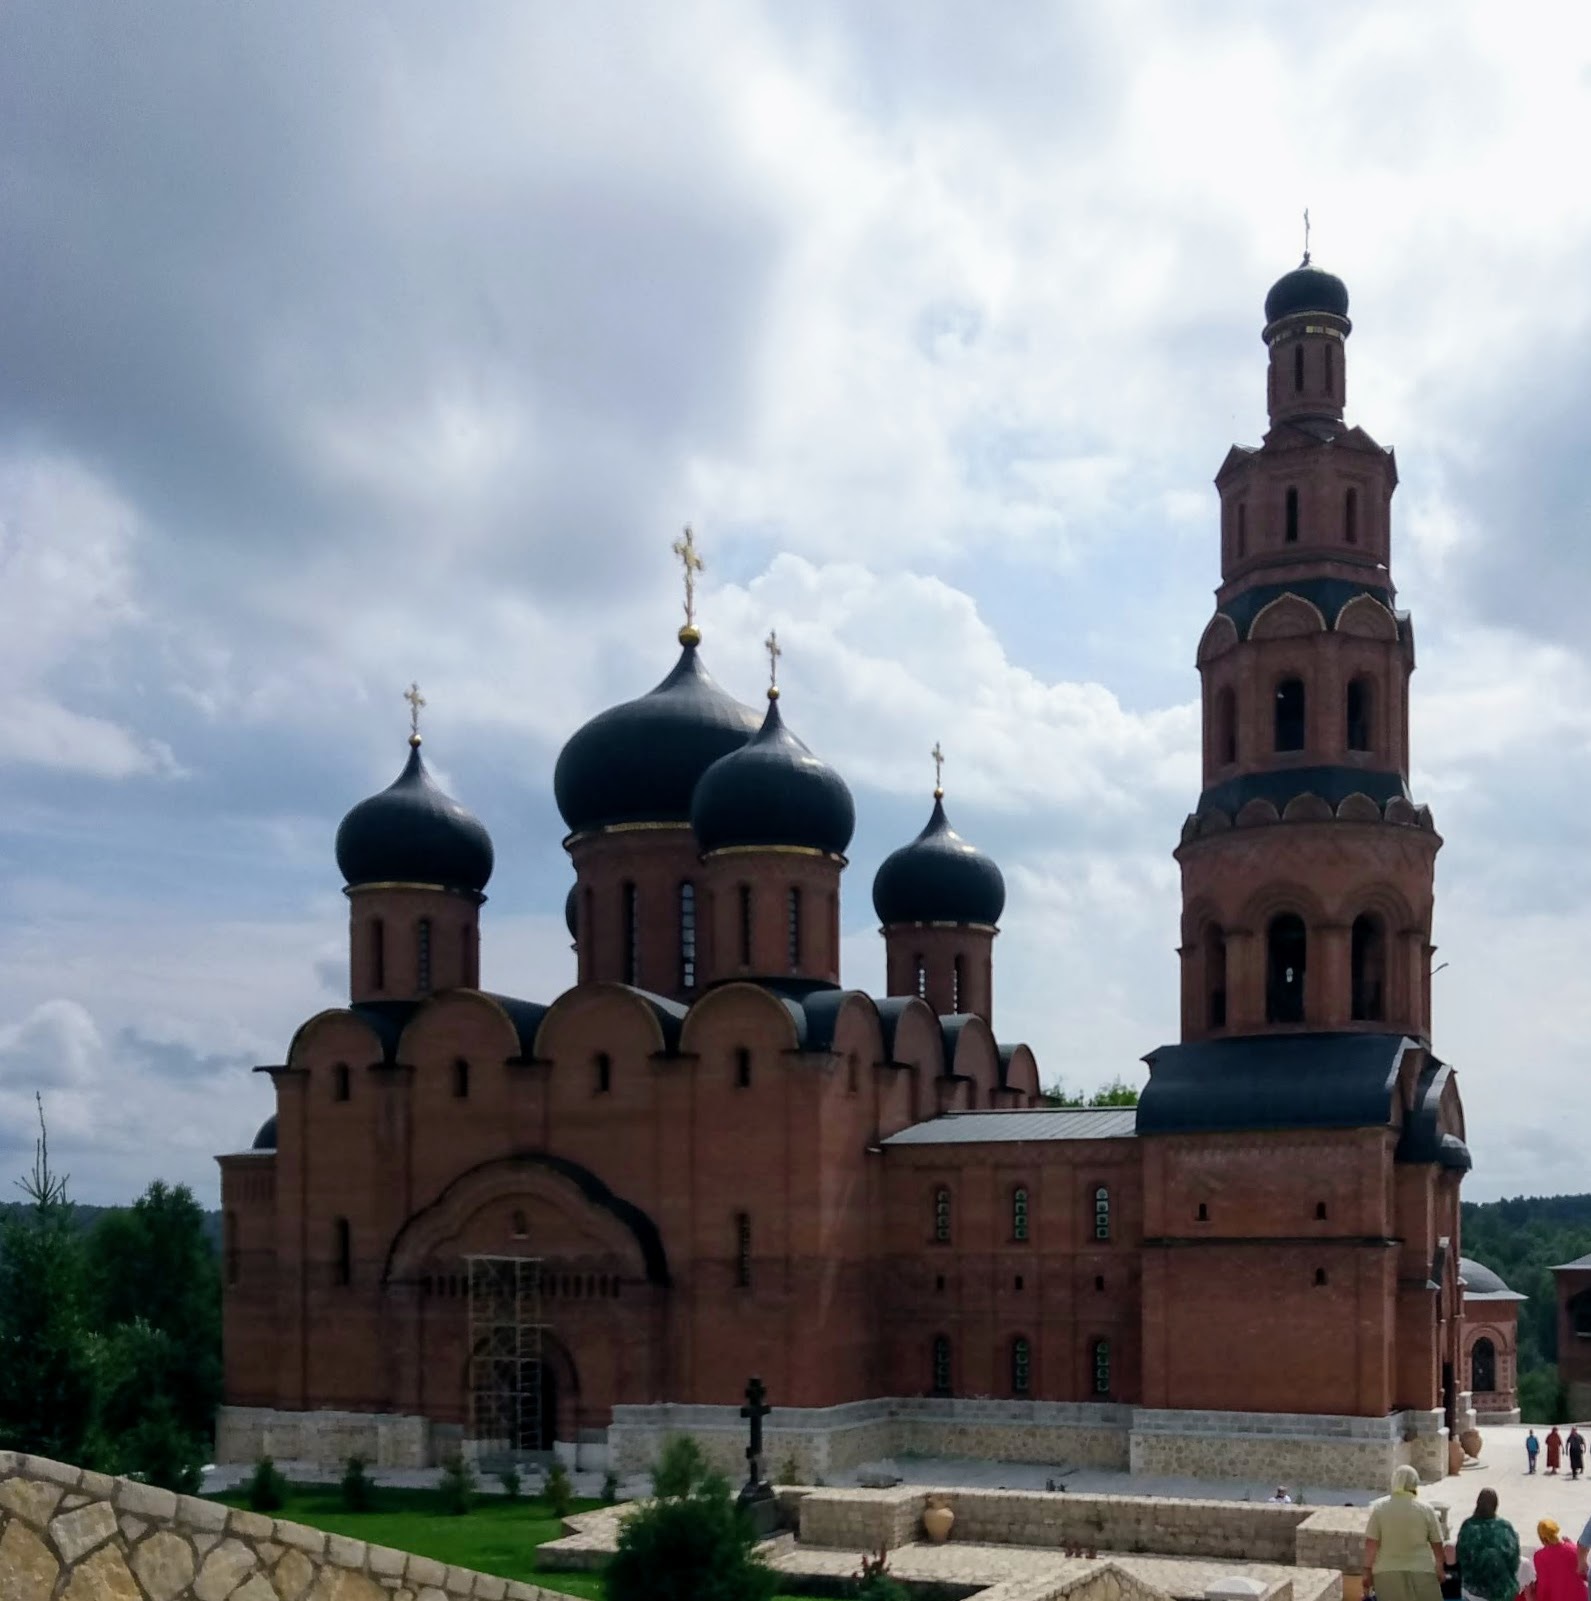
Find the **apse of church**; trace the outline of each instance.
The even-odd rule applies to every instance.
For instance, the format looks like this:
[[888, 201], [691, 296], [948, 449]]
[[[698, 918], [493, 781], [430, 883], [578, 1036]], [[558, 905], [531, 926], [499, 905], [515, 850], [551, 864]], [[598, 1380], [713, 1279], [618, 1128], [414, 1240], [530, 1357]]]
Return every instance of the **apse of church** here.
[[[1234, 448], [1218, 475], [1221, 584], [1198, 654], [1205, 723], [1203, 790], [1183, 832], [1182, 1041], [1154, 1051], [1140, 1107], [1069, 1110], [1042, 1105], [1034, 1053], [995, 1034], [994, 954], [1007, 897], [1001, 869], [951, 826], [938, 745], [927, 822], [872, 877], [886, 994], [846, 987], [839, 960], [855, 802], [803, 710], [799, 656], [770, 633], [761, 705], [744, 704], [707, 671], [696, 603], [702, 557], [689, 530], [674, 544], [686, 585], [677, 659], [656, 687], [574, 730], [553, 773], [574, 878], [565, 909], [577, 967], [571, 988], [540, 1002], [478, 988], [494, 850], [486, 828], [431, 779], [413, 686], [407, 759], [394, 784], [350, 810], [335, 841], [349, 904], [349, 1004], [309, 1019], [270, 1068], [278, 1108], [249, 1151], [220, 1157], [226, 1234], [224, 1459], [361, 1454], [394, 1466], [431, 1461], [459, 1446], [486, 1462], [554, 1451], [585, 1466], [644, 1467], [662, 1434], [687, 1426], [732, 1467], [740, 1450], [739, 1393], [752, 1372], [768, 1382], [772, 1448], [823, 1474], [906, 1449], [1182, 1471], [1223, 1427], [1251, 1440], [1255, 1413], [1327, 1416], [1338, 1444], [1319, 1482], [1381, 1482], [1393, 1455], [1430, 1469], [1469, 1410], [1459, 1365], [1458, 1184], [1468, 1163], [1456, 1083], [1429, 1045], [1432, 875], [1439, 837], [1408, 791], [1407, 697], [1414, 639], [1389, 577], [1394, 457], [1344, 418], [1348, 293], [1307, 261], [1272, 288], [1265, 315], [1270, 426], [1259, 448]], [[1285, 1454], [1308, 1435], [1269, 1424], [1256, 1476], [1294, 1477]]]

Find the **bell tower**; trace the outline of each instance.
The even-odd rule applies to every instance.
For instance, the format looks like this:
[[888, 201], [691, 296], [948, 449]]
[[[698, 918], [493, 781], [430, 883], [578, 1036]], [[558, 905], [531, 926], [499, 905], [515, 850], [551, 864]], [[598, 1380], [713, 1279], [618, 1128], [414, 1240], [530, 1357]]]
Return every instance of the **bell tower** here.
[[1233, 447], [1216, 478], [1221, 506], [1221, 586], [1198, 652], [1203, 714], [1203, 789], [1177, 854], [1183, 872], [1182, 1011], [1184, 1040], [1281, 1030], [1364, 1029], [1428, 1036], [1433, 864], [1440, 843], [1429, 813], [1409, 796], [1408, 690], [1415, 659], [1412, 620], [1397, 609], [1390, 569], [1390, 506], [1397, 479], [1394, 455], [1344, 418], [1348, 293], [1339, 279], [1312, 266], [1307, 257], [1272, 288], [1265, 304], [1269, 426], [1260, 447]]

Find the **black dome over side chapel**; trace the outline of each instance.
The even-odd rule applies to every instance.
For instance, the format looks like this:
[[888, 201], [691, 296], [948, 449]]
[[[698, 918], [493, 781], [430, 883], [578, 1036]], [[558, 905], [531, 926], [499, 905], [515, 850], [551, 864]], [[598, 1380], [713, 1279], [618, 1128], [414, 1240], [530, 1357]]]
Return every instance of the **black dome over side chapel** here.
[[701, 776], [691, 806], [691, 823], [703, 852], [733, 847], [802, 847], [840, 856], [848, 847], [856, 824], [853, 795], [837, 772], [816, 756], [783, 723], [776, 691], [770, 691], [767, 713], [757, 734], [744, 747], [718, 760]]
[[355, 805], [343, 819], [336, 836], [336, 860], [348, 886], [387, 882], [430, 884], [480, 893], [490, 879], [495, 857], [490, 836], [480, 820], [439, 788], [425, 767], [417, 734], [410, 739], [410, 754], [401, 775], [387, 789]]
[[256, 1151], [275, 1151], [277, 1147], [277, 1114], [272, 1113], [256, 1133], [251, 1148]]
[[940, 794], [936, 790], [933, 813], [917, 839], [891, 853], [880, 866], [873, 882], [873, 903], [881, 924], [934, 923], [996, 925], [1004, 907], [1006, 891], [1002, 872], [994, 860], [961, 837], [949, 824]]
[[633, 822], [688, 823], [696, 783], [714, 762], [743, 746], [758, 728], [758, 714], [719, 686], [699, 659], [696, 630], [688, 628], [681, 631], [682, 653], [672, 672], [648, 694], [599, 713], [572, 735], [559, 755], [554, 774], [554, 793], [560, 812], [572, 833]]

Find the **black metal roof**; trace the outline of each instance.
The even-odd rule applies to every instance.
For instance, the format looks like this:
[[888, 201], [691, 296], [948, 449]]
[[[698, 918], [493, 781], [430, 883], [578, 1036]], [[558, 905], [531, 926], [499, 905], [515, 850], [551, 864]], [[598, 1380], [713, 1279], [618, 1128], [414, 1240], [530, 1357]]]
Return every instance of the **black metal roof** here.
[[960, 836], [948, 823], [941, 796], [936, 795], [931, 817], [916, 839], [888, 855], [875, 875], [872, 892], [875, 912], [884, 926], [908, 923], [996, 924], [1004, 908], [1006, 890], [1001, 870], [992, 859]]
[[277, 1133], [278, 1125], [277, 1114], [273, 1113], [262, 1125], [254, 1138], [251, 1148], [256, 1151], [275, 1151], [277, 1147]]
[[1361, 793], [1382, 807], [1395, 798], [1411, 799], [1402, 773], [1349, 766], [1322, 765], [1279, 769], [1240, 775], [1209, 787], [1201, 793], [1195, 810], [1199, 815], [1215, 807], [1233, 816], [1251, 799], [1269, 800], [1280, 812], [1298, 795], [1317, 795], [1334, 809], [1351, 794]]
[[[1137, 1132], [1142, 1135], [1257, 1131], [1286, 1128], [1388, 1127], [1392, 1122], [1400, 1065], [1407, 1049], [1423, 1049], [1419, 1042], [1397, 1033], [1314, 1032], [1222, 1038], [1162, 1047], [1146, 1056], [1151, 1075], [1138, 1103]], [[1414, 1108], [1407, 1114], [1398, 1159], [1468, 1166], [1468, 1152], [1456, 1136], [1439, 1134], [1434, 1120], [1450, 1069], [1433, 1058], [1422, 1073]]]
[[1344, 606], [1354, 599], [1367, 595], [1395, 613], [1393, 592], [1389, 587], [1331, 577], [1317, 577], [1272, 584], [1262, 584], [1244, 590], [1219, 607], [1219, 614], [1229, 617], [1237, 628], [1240, 639], [1246, 639], [1256, 616], [1269, 604], [1287, 594], [1296, 595], [1314, 605], [1321, 613], [1327, 627], [1332, 628]]
[[352, 807], [338, 828], [335, 849], [338, 866], [349, 886], [390, 881], [441, 885], [476, 892], [483, 890], [493, 871], [494, 855], [490, 835], [478, 819], [437, 787], [425, 767], [416, 736], [404, 768], [392, 786]]
[[698, 781], [690, 809], [692, 827], [703, 852], [732, 847], [795, 846], [841, 855], [849, 844], [855, 827], [855, 803], [843, 779], [784, 726], [777, 699], [770, 696], [766, 716], [756, 736], [712, 764]]
[[686, 640], [674, 669], [650, 693], [597, 714], [571, 737], [559, 755], [554, 774], [555, 801], [571, 831], [629, 822], [688, 822], [696, 783], [713, 762], [743, 745], [758, 728], [758, 714], [722, 689], [702, 666], [694, 640]]

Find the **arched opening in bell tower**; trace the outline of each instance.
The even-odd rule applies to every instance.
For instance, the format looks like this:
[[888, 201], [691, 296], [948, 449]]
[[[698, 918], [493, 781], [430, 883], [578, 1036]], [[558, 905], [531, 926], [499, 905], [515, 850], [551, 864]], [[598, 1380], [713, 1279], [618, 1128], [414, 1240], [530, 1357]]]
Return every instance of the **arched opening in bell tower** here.
[[1306, 695], [1304, 681], [1296, 676], [1279, 680], [1275, 692], [1274, 717], [1274, 749], [1278, 752], [1302, 751], [1305, 747], [1306, 721]]
[[1361, 914], [1353, 923], [1351, 931], [1351, 1018], [1356, 1021], [1378, 1021], [1384, 1017], [1385, 964], [1385, 936], [1381, 919], [1369, 914]]
[[1282, 913], [1272, 919], [1267, 930], [1267, 961], [1266, 1016], [1269, 1023], [1299, 1023], [1305, 1020], [1304, 985], [1307, 950], [1307, 932], [1302, 918], [1292, 913]]
[[1227, 966], [1225, 933], [1219, 924], [1211, 924], [1206, 929], [1204, 939], [1204, 967], [1206, 1002], [1206, 1024], [1211, 1029], [1225, 1028], [1227, 1020]]
[[1373, 685], [1368, 678], [1359, 677], [1352, 680], [1347, 686], [1345, 700], [1346, 743], [1348, 750], [1368, 752], [1373, 748], [1371, 732], [1373, 703]]
[[1230, 687], [1224, 687], [1216, 692], [1214, 707], [1214, 759], [1218, 765], [1229, 765], [1237, 761], [1237, 728], [1235, 691]]

